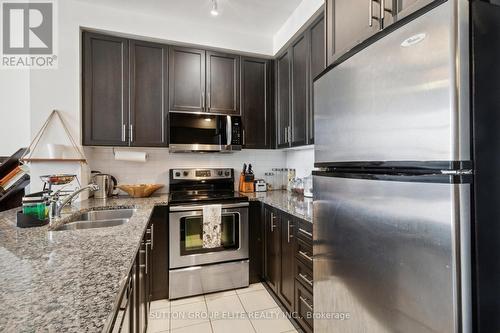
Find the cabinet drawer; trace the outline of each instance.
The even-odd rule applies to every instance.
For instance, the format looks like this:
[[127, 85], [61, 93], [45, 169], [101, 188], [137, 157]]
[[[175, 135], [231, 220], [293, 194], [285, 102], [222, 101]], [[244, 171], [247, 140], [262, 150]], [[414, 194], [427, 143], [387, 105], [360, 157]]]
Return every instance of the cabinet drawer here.
[[302, 327], [306, 332], [313, 332], [313, 297], [312, 293], [307, 290], [301, 283], [295, 282], [295, 309], [297, 313], [297, 320]]
[[311, 246], [305, 242], [298, 238], [297, 237], [296, 248], [296, 257], [308, 267], [312, 269], [313, 265], [313, 251], [312, 246]]
[[307, 221], [306, 221], [299, 219], [297, 225], [298, 225], [297, 230], [297, 237], [302, 240], [308, 244], [312, 247], [313, 235], [313, 224]]
[[296, 276], [296, 280], [303, 284], [311, 293], [313, 290], [313, 272], [311, 268], [306, 266], [302, 261], [298, 260], [296, 260], [296, 270], [295, 268]]

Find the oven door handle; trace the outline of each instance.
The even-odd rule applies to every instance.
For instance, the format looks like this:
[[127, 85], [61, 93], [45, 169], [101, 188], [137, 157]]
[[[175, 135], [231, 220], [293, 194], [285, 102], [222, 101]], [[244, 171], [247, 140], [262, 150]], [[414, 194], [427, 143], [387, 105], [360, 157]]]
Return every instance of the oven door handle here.
[[[178, 212], [187, 211], [202, 210], [204, 206], [208, 206], [206, 205], [182, 205], [178, 206], [170, 206], [169, 209], [170, 212]], [[222, 209], [239, 208], [246, 207], [250, 206], [248, 202], [241, 202], [243, 203], [225, 204], [222, 205]]]

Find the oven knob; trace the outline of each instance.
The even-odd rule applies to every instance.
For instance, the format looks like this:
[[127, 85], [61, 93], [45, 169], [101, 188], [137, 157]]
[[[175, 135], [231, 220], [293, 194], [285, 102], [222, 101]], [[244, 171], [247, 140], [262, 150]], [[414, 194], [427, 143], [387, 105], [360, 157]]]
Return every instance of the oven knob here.
[[190, 174], [189, 173], [188, 171], [184, 171], [183, 173], [184, 177], [186, 177]]
[[229, 171], [225, 171], [225, 176], [230, 176], [230, 172]]
[[175, 172], [175, 176], [178, 177], [182, 176], [181, 175], [181, 173], [179, 172]]
[[220, 170], [217, 172], [218, 176], [222, 176], [223, 175], [223, 171], [221, 170]]

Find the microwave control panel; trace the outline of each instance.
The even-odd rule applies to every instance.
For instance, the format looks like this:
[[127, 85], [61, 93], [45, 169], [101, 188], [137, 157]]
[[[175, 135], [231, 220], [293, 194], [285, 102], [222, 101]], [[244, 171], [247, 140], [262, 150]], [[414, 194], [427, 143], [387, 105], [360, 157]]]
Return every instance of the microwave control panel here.
[[242, 131], [241, 120], [238, 116], [233, 118], [232, 129], [232, 133], [231, 144], [234, 145], [242, 145]]

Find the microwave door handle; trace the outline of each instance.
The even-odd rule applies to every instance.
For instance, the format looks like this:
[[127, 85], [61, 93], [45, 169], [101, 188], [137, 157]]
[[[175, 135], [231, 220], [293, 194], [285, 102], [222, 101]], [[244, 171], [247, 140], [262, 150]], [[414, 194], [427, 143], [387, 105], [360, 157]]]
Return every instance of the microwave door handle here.
[[232, 142], [232, 121], [231, 116], [226, 116], [227, 118], [226, 131], [227, 141], [227, 145], [230, 146]]

